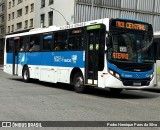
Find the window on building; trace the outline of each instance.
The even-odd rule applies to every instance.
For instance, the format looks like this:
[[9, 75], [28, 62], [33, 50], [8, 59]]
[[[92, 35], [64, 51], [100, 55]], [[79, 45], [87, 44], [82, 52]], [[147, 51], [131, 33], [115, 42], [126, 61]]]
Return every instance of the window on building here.
[[30, 28], [33, 27], [33, 19], [30, 19]]
[[18, 4], [22, 3], [24, 1], [22, 0], [18, 0]]
[[11, 2], [9, 2], [9, 7], [8, 7], [10, 10], [11, 6]]
[[17, 10], [17, 17], [23, 16], [22, 15], [22, 9], [18, 9], [20, 10]]
[[54, 0], [49, 0], [49, 5], [53, 4], [54, 2]]
[[15, 0], [12, 0], [12, 5], [14, 8], [15, 4]]
[[4, 15], [0, 18], [2, 19], [2, 24], [4, 21]]
[[11, 32], [14, 32], [14, 25], [12, 25], [12, 29]]
[[4, 5], [3, 4], [2, 7], [2, 13], [5, 9]]
[[43, 27], [45, 26], [45, 14], [41, 14], [40, 19], [41, 24], [40, 22], [42, 28]]
[[49, 26], [53, 25], [53, 11], [52, 11], [48, 13], [48, 24]]
[[28, 20], [25, 21], [25, 25], [24, 29], [27, 29], [28, 27]]
[[2, 23], [2, 17], [0, 15], [0, 23]]
[[18, 23], [17, 24], [17, 29], [21, 29], [22, 27], [22, 22]]
[[45, 7], [45, 0], [41, 0], [41, 8]]
[[8, 14], [8, 20], [9, 22], [11, 18], [11, 14]]
[[34, 4], [31, 4], [31, 12], [35, 11], [34, 10]]
[[0, 34], [3, 34], [4, 32], [4, 28], [2, 26], [0, 29]]
[[12, 19], [14, 19], [14, 12], [12, 12]]
[[10, 33], [10, 26], [8, 26], [8, 33]]
[[25, 14], [28, 14], [28, 6], [25, 6]]

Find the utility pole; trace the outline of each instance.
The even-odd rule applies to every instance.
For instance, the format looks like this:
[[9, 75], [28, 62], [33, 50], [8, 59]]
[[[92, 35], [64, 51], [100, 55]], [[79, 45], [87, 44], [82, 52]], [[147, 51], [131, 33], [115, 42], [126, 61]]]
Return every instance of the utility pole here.
[[57, 12], [62, 16], [66, 23], [66, 25], [69, 25], [69, 23], [61, 12], [51, 7], [50, 8], [50, 9]]

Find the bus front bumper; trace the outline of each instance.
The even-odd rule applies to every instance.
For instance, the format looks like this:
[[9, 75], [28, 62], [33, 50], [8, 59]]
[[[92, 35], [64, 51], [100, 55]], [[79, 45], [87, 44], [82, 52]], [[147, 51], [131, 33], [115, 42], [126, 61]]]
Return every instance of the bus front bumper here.
[[149, 83], [144, 85], [143, 84], [145, 83], [142, 83], [143, 81], [142, 82], [139, 80], [140, 81], [136, 80], [138, 81], [134, 80], [132, 80], [134, 81], [130, 80], [130, 83], [126, 84], [125, 82], [124, 84], [125, 80], [123, 82], [120, 80], [109, 74], [105, 79], [104, 84], [105, 88], [112, 88], [127, 89], [138, 89], [153, 88], [154, 86], [154, 78], [153, 76], [152, 80], [147, 81], [147, 80], [145, 81]]

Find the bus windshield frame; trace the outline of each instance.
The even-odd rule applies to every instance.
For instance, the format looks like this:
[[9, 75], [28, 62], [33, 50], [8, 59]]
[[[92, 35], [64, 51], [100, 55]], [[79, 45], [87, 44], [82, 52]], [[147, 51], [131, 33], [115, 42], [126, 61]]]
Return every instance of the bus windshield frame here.
[[[154, 63], [154, 55], [153, 36], [153, 30], [151, 25], [146, 23], [143, 23], [135, 21], [121, 21], [121, 25], [116, 25], [120, 23], [115, 23], [118, 21], [114, 20], [110, 22], [110, 29], [108, 37], [109, 37], [110, 41], [108, 48], [108, 60], [123, 62], [143, 63]], [[130, 26], [136, 26], [135, 27], [129, 28], [125, 26], [129, 26], [125, 24], [130, 23]], [[124, 26], [122, 28], [121, 26], [123, 25]]]

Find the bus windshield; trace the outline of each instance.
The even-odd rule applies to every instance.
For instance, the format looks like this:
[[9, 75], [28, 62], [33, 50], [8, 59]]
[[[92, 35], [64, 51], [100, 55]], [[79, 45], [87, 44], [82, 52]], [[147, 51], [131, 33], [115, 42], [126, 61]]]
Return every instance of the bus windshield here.
[[111, 42], [110, 46], [111, 45], [108, 49], [108, 56], [109, 60], [113, 60], [120, 61], [144, 63], [147, 62], [154, 62], [154, 56], [153, 49], [154, 49], [152, 44], [153, 42], [153, 36], [149, 34], [145, 33], [141, 33], [127, 32], [119, 32], [115, 31], [110, 33]]

